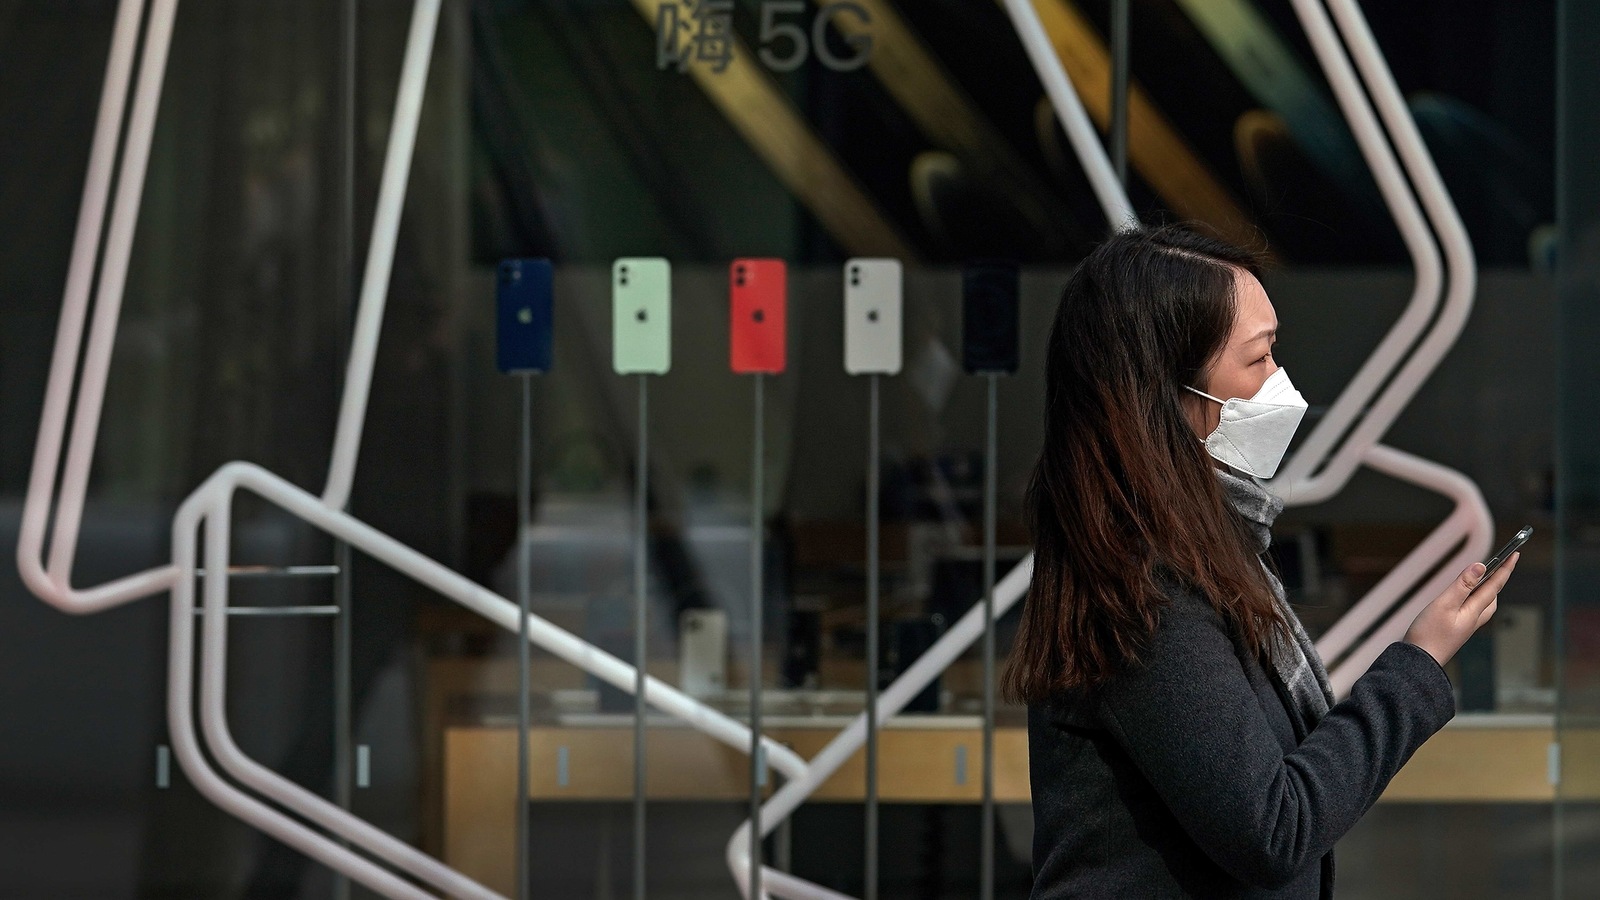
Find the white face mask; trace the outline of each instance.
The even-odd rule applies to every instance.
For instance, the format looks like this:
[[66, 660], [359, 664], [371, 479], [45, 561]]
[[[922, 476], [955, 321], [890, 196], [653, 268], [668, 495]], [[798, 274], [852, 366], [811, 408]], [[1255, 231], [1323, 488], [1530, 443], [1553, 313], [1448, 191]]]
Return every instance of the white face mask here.
[[1186, 385], [1186, 389], [1222, 405], [1219, 424], [1203, 442], [1212, 457], [1258, 478], [1270, 478], [1275, 473], [1306, 410], [1307, 403], [1291, 383], [1285, 369], [1280, 368], [1269, 377], [1255, 395], [1248, 399], [1234, 398], [1224, 401]]

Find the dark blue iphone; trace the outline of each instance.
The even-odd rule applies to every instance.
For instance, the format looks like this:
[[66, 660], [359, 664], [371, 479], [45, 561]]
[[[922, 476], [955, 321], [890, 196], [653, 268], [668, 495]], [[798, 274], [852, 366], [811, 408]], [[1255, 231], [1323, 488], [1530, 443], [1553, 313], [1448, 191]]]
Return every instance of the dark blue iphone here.
[[542, 258], [503, 259], [497, 271], [497, 306], [496, 329], [498, 369], [504, 373], [543, 373], [550, 368], [552, 352], [552, 324], [553, 268], [550, 260]]
[[1019, 365], [1019, 268], [1014, 262], [989, 260], [970, 263], [963, 270], [962, 357], [964, 369], [969, 373], [1015, 373]]

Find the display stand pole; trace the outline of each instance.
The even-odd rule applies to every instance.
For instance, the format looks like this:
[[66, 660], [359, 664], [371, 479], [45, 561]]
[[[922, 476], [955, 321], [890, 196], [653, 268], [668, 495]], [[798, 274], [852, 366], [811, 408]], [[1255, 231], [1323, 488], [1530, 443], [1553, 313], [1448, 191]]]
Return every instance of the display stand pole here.
[[994, 855], [995, 826], [994, 788], [995, 643], [994, 599], [997, 474], [997, 399], [998, 373], [988, 372], [986, 468], [985, 472], [983, 538], [984, 627], [982, 645], [982, 779], [980, 900], [992, 900], [994, 891], [995, 860]]
[[754, 418], [751, 517], [751, 592], [749, 634], [750, 645], [749, 678], [751, 746], [750, 751], [750, 890], [748, 895], [751, 900], [761, 900], [762, 831], [760, 818], [765, 771], [761, 740], [762, 639], [764, 590], [763, 569], [764, 391], [764, 375], [758, 372], [754, 374]]
[[646, 806], [646, 684], [648, 560], [648, 500], [647, 375], [639, 374], [638, 379], [638, 442], [635, 484], [635, 539], [634, 556], [635, 618], [634, 637], [635, 679], [634, 762], [634, 830], [633, 893], [635, 900], [645, 900]]
[[522, 388], [521, 454], [518, 483], [517, 577], [519, 612], [518, 742], [516, 815], [516, 897], [520, 900], [528, 900], [530, 893], [530, 877], [528, 849], [530, 823], [528, 806], [529, 784], [530, 670], [531, 666], [530, 643], [531, 565], [528, 533], [531, 527], [531, 507], [532, 375], [524, 372], [520, 377]]
[[869, 446], [866, 496], [867, 504], [866, 712], [865, 855], [865, 883], [864, 900], [876, 900], [878, 892], [879, 841], [878, 836], [878, 705], [880, 630], [879, 505], [880, 375], [870, 374]]

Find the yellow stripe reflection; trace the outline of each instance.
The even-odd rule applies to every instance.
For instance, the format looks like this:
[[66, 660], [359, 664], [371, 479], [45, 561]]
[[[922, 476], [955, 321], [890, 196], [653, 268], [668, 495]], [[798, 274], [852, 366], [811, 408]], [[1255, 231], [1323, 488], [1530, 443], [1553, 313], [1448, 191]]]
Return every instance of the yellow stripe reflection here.
[[[844, 250], [854, 256], [884, 256], [913, 261], [918, 255], [821, 141], [816, 137], [790, 101], [737, 38], [730, 37], [732, 56], [723, 72], [713, 72], [710, 63], [694, 60], [687, 69], [700, 87], [787, 188], [812, 212]], [[632, 0], [654, 32], [659, 9], [668, 0]]]
[[[1250, 245], [1259, 244], [1260, 236], [1248, 214], [1216, 180], [1139, 86], [1130, 83], [1128, 99], [1128, 144], [1130, 164], [1172, 210], [1182, 216], [1206, 222], [1233, 241]], [[1043, 25], [1092, 119], [1104, 130], [1110, 119], [1110, 63], [1108, 50], [1091, 26], [1067, 0], [1032, 0]]]
[[846, 12], [833, 17], [832, 23], [844, 36], [870, 35], [872, 42], [868, 68], [932, 143], [956, 154], [979, 175], [999, 176], [990, 183], [1006, 192], [1010, 201], [1041, 231], [1055, 227], [1054, 218], [1067, 213], [1049, 201], [1050, 189], [978, 112], [973, 101], [963, 93], [903, 18], [885, 0], [812, 0], [819, 8], [849, 2], [867, 11], [868, 20]]

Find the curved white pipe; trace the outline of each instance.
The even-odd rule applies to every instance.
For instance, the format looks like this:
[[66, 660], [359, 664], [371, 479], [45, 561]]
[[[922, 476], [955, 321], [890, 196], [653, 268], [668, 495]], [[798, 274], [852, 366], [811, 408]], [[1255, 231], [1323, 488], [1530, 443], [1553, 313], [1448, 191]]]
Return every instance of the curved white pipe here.
[[1445, 466], [1384, 445], [1375, 445], [1366, 452], [1365, 461], [1374, 468], [1395, 477], [1433, 489], [1454, 499], [1457, 505], [1445, 522], [1434, 533], [1451, 535], [1450, 544], [1464, 536], [1466, 541], [1457, 553], [1440, 565], [1435, 561], [1439, 555], [1424, 556], [1421, 546], [1404, 560], [1396, 570], [1405, 570], [1412, 580], [1437, 567], [1436, 572], [1420, 586], [1329, 674], [1337, 698], [1347, 696], [1351, 686], [1389, 644], [1402, 638], [1414, 617], [1450, 585], [1464, 567], [1488, 554], [1492, 543], [1492, 518], [1480, 491], [1471, 479]]
[[191, 718], [193, 690], [195, 532], [206, 507], [214, 495], [214, 484], [191, 493], [175, 516], [172, 533], [174, 565], [182, 575], [172, 586], [169, 628], [169, 652], [167, 710], [168, 736], [180, 767], [199, 792], [218, 807], [251, 826], [385, 896], [399, 900], [434, 900], [438, 899], [332, 841], [307, 829], [300, 823], [236, 789], [213, 771], [202, 755]]
[[[1444, 251], [1449, 274], [1449, 286], [1439, 318], [1353, 432], [1348, 441], [1317, 480], [1331, 482], [1336, 489], [1344, 485], [1369, 448], [1375, 445], [1459, 337], [1473, 304], [1477, 273], [1472, 245], [1457, 210], [1358, 6], [1351, 0], [1327, 0], [1342, 33], [1415, 188]], [[1327, 491], [1320, 484], [1311, 488], [1313, 494]]]
[[[347, 542], [355, 548], [515, 634], [521, 630], [517, 605], [344, 512], [327, 506], [317, 498], [267, 470], [250, 463], [236, 462], [227, 464], [225, 481], [249, 490], [313, 526]], [[540, 647], [604, 681], [632, 693], [635, 667], [535, 615], [530, 617], [530, 640]], [[730, 746], [749, 750], [750, 728], [653, 677], [646, 678], [646, 702]], [[796, 752], [768, 738], [763, 743], [769, 765], [789, 779], [805, 771], [806, 763]]]
[[359, 451], [398, 232], [439, 13], [440, 0], [417, 0], [410, 26], [367, 256], [327, 481], [322, 497], [325, 504], [342, 509], [348, 501]]
[[[329, 519], [316, 514], [346, 501], [353, 472], [397, 230], [439, 5], [438, 0], [418, 0], [412, 22], [369, 256], [327, 491], [321, 501], [253, 465], [226, 466], [186, 500], [175, 520], [174, 562], [80, 592], [69, 584], [92, 458], [176, 10], [176, 0], [158, 0], [150, 16], [117, 189], [74, 422], [62, 476], [61, 453], [96, 261], [143, 4], [140, 0], [122, 0], [116, 20], [35, 455], [18, 546], [18, 566], [24, 582], [44, 600], [68, 612], [89, 613], [171, 588], [173, 599], [168, 707], [169, 730], [179, 764], [208, 799], [249, 824], [389, 897], [421, 898], [430, 895], [227, 784], [210, 768], [198, 746], [187, 706], [192, 688], [194, 531], [207, 503], [230, 495], [236, 481], [279, 501], [349, 541], [490, 617], [503, 627], [517, 631], [516, 608], [423, 556], [341, 514]], [[205, 671], [215, 677], [205, 690], [207, 732], [220, 759], [243, 782], [457, 896], [495, 896], [478, 885], [243, 757], [227, 732], [224, 708], [225, 622], [207, 634], [214, 651]], [[733, 747], [748, 749], [750, 729], [653, 678], [646, 679], [646, 701]], [[531, 638], [551, 651], [625, 690], [633, 688], [633, 668], [540, 619]], [[762, 742], [772, 768], [792, 778], [805, 771], [804, 759], [775, 741]], [[49, 568], [43, 564], [44, 537], [53, 506], [56, 513]], [[226, 579], [226, 542], [217, 547], [216, 578]], [[54, 497], [57, 475], [62, 477], [61, 498]], [[225, 579], [217, 602], [226, 607]]]
[[[244, 755], [228, 734], [225, 711], [227, 516], [233, 490], [248, 490], [514, 632], [520, 628], [516, 606], [343, 512], [323, 505], [319, 499], [253, 463], [233, 462], [222, 467], [186, 501], [184, 508], [208, 512], [206, 618], [201, 689], [201, 720], [209, 744], [224, 770], [266, 798], [364, 846], [376, 856], [458, 896], [496, 897], [492, 892], [276, 775]], [[211, 799], [252, 824], [373, 887], [364, 868], [352, 869], [348, 851], [295, 821], [258, 816], [248, 797], [227, 786]], [[633, 668], [535, 616], [530, 623], [530, 640], [624, 690], [633, 688]], [[749, 745], [749, 728], [650, 677], [646, 683], [646, 701], [729, 745], [745, 750]], [[803, 776], [807, 765], [793, 750], [763, 737], [767, 758], [775, 770], [792, 779]], [[197, 512], [179, 518], [190, 525], [188, 544], [175, 537], [175, 568], [193, 572], [193, 518]], [[174, 587], [174, 596], [192, 610], [192, 578]], [[179, 757], [181, 766], [204, 765], [203, 759]], [[187, 685], [193, 682], [188, 671], [172, 676]], [[216, 777], [208, 767], [192, 778]], [[188, 619], [190, 631], [184, 639], [192, 642], [192, 621]]]
[[[1412, 260], [1416, 275], [1412, 295], [1403, 313], [1293, 455], [1269, 485], [1292, 506], [1321, 502], [1343, 488], [1366, 446], [1373, 444], [1394, 417], [1380, 421], [1362, 413], [1417, 340], [1436, 312], [1443, 283], [1438, 247], [1380, 124], [1331, 25], [1316, 0], [1291, 0], [1316, 56], [1370, 168]], [[1348, 440], [1335, 452], [1339, 440], [1358, 418], [1381, 426], [1364, 447]], [[1324, 477], [1312, 477], [1312, 472], [1332, 454], [1337, 465]]]
[[206, 508], [204, 605], [200, 689], [200, 722], [207, 745], [223, 771], [257, 794], [271, 799], [325, 829], [348, 840], [451, 897], [498, 900], [501, 895], [334, 804], [275, 773], [246, 756], [231, 736], [225, 708], [228, 628], [228, 603], [233, 473], [226, 466], [216, 479], [217, 489], [205, 491], [211, 499]]
[[117, 261], [115, 290], [108, 294], [107, 276], [102, 277], [101, 298], [113, 298], [112, 307], [103, 317], [98, 308], [90, 352], [101, 354], [85, 365], [85, 392], [92, 388], [93, 418], [87, 420], [81, 396], [62, 492], [73, 491], [58, 509], [48, 572], [43, 564], [44, 536], [54, 503], [63, 443], [101, 236], [138, 36], [143, 0], [121, 0], [117, 11], [60, 316], [17, 547], [18, 571], [24, 583], [34, 594], [64, 612], [88, 614], [167, 589], [174, 575], [169, 568], [152, 569], [85, 592], [72, 589], [70, 576], [98, 414], [108, 369], [110, 352], [154, 124], [176, 4], [170, 0], [159, 1], [151, 14], [128, 139], [106, 250], [107, 260]]
[[1031, 0], [1002, 0], [1031, 63], [1045, 90], [1110, 225], [1115, 229], [1138, 224], [1139, 220], [1073, 85], [1040, 20]]
[[176, 9], [176, 0], [154, 0], [147, 25], [144, 52], [140, 66], [102, 264], [63, 474], [48, 564], [49, 575], [60, 585], [69, 584], [94, 448], [131, 253]]
[[[1455, 503], [1449, 516], [1438, 525], [1392, 569], [1388, 572], [1335, 622], [1316, 642], [1319, 654], [1330, 669], [1337, 665], [1355, 642], [1394, 606], [1407, 591], [1417, 588], [1417, 581], [1458, 546], [1469, 530], [1468, 523], [1463, 517], [1469, 515], [1471, 507], [1463, 504], [1461, 494], [1449, 494]], [[1424, 488], [1437, 489], [1437, 484], [1421, 484]]]
[[[880, 694], [876, 710], [877, 720], [884, 723], [901, 711], [945, 669], [980, 638], [984, 629], [983, 604], [977, 602]], [[864, 710], [814, 756], [804, 772], [783, 784], [762, 806], [760, 818], [764, 837], [773, 831], [865, 744], [866, 715]], [[1025, 595], [1033, 572], [1033, 556], [1031, 552], [994, 584], [994, 615], [997, 620]], [[742, 895], [748, 896], [749, 848], [750, 820], [746, 819], [730, 838], [724, 856]], [[833, 900], [839, 894], [791, 876], [781, 896], [804, 900]], [[767, 884], [763, 867], [763, 887], [777, 893], [777, 886]]]
[[22, 516], [18, 546], [18, 565], [24, 583], [40, 597], [69, 609], [76, 604], [61, 596], [45, 572], [42, 559], [43, 540], [53, 496], [88, 304], [116, 152], [116, 143], [122, 122], [143, 0], [120, 0], [115, 21], [71, 255], [32, 468]]
[[[1441, 313], [1381, 394], [1367, 407], [1378, 381], [1398, 363], [1399, 355], [1385, 360], [1382, 372], [1375, 362], [1389, 349], [1389, 338], [1402, 330], [1398, 323], [1279, 476], [1288, 485], [1280, 489], [1289, 503], [1300, 504], [1322, 501], [1342, 489], [1368, 450], [1377, 443], [1459, 336], [1471, 308], [1476, 285], [1476, 264], [1470, 241], [1456, 209], [1355, 0], [1328, 0], [1345, 42], [1387, 130], [1444, 253], [1449, 279]], [[1363, 147], [1378, 136], [1365, 102], [1356, 104], [1362, 93], [1342, 52], [1338, 52], [1327, 11], [1315, 0], [1291, 0]], [[1330, 446], [1359, 414], [1361, 418], [1339, 449], [1329, 457]], [[1360, 122], [1352, 115], [1345, 97], [1365, 110]], [[1382, 155], [1392, 164], [1394, 154], [1385, 142]], [[1313, 477], [1310, 473], [1326, 461], [1327, 466]], [[1423, 274], [1419, 267], [1419, 293]], [[1410, 319], [1410, 307], [1402, 322]]]

